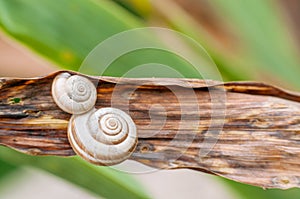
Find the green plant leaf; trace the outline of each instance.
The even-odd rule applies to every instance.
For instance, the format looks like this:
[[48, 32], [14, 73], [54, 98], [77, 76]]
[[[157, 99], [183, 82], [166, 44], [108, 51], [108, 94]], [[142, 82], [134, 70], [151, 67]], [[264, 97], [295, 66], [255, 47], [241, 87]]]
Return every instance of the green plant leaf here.
[[0, 180], [7, 175], [12, 172], [16, 170], [18, 167], [14, 165], [8, 163], [0, 159]]
[[[82, 62], [94, 47], [106, 39], [113, 35], [130, 29], [143, 27], [144, 25], [140, 19], [134, 16], [113, 2], [102, 0], [95, 1], [91, 0], [62, 0], [58, 3], [51, 0], [26, 0], [28, 1], [14, 0], [8, 1], [4, 0], [0, 0], [0, 26], [5, 33], [22, 43], [47, 59], [52, 61], [59, 66], [67, 69], [78, 70]], [[96, 75], [121, 75], [120, 70], [127, 72], [138, 64], [149, 63], [155, 63], [164, 64], [176, 69], [180, 69], [184, 77], [201, 77], [194, 72], [196, 71], [190, 64], [172, 53], [166, 52], [157, 56], [157, 52], [150, 52], [146, 50], [142, 50], [138, 52], [130, 52], [133, 54], [138, 53], [134, 56], [124, 56], [120, 59], [116, 59], [113, 64], [114, 69], [102, 74]], [[137, 35], [141, 41], [145, 40], [151, 43], [159, 42], [159, 38], [142, 36]], [[95, 68], [102, 64], [100, 59], [93, 67]], [[147, 55], [149, 59], [143, 59]]]
[[149, 0], [125, 0], [127, 1], [121, 0], [112, 0], [123, 7], [133, 14], [142, 18], [150, 14], [151, 8]]
[[239, 38], [238, 39], [244, 44], [245, 52], [249, 56], [248, 59], [253, 63], [252, 67], [266, 75], [274, 75], [277, 79], [299, 88], [300, 88], [300, 84], [298, 75], [300, 72], [299, 66], [300, 62], [299, 55], [296, 47], [293, 42], [293, 37], [289, 31], [287, 24], [284, 20], [283, 16], [279, 11], [277, 1], [267, 0], [262, 1], [258, 0], [245, 1], [237, 0], [229, 0], [225, 1], [221, 0], [208, 1], [214, 6], [216, 12], [220, 14], [227, 23], [233, 27], [234, 31]]
[[132, 178], [126, 174], [115, 170], [108, 167], [95, 166], [84, 161], [77, 157], [66, 158], [56, 157], [45, 157], [31, 156], [20, 153], [8, 148], [0, 147], [0, 158], [13, 165], [24, 165], [31, 166], [42, 169], [62, 178], [67, 180], [83, 188], [100, 196], [107, 198], [117, 199], [122, 198], [126, 199], [137, 198], [150, 198], [145, 193], [143, 188]]
[[54, 1], [48, 0], [41, 1], [37, 0], [30, 0], [26, 1], [18, 0], [10, 0], [12, 1], [0, 0], [0, 24], [3, 30], [10, 35], [36, 52], [61, 66], [75, 70], [79, 67], [82, 61], [89, 52], [100, 42], [112, 35], [131, 28], [142, 27], [141, 23], [122, 9], [106, 0], [98, 1], [70, 0], [63, 0], [58, 3]]
[[264, 199], [268, 198], [277, 199], [298, 199], [300, 195], [300, 190], [297, 188], [295, 188], [287, 190], [271, 189], [265, 190], [261, 188], [240, 183], [225, 179], [222, 179], [223, 183], [227, 185], [229, 189], [231, 189], [235, 192], [240, 196], [240, 199], [254, 199], [252, 198], [259, 199]]
[[6, 177], [10, 174], [18, 169], [18, 166], [17, 165], [9, 164], [9, 163], [5, 161], [0, 158], [0, 184], [3, 183], [5, 183]]
[[[155, 9], [154, 13], [158, 12], [159, 14], [164, 16], [158, 19], [161, 21], [165, 21], [171, 28], [180, 32], [190, 37], [204, 47], [208, 52], [208, 53], [216, 64], [225, 82], [226, 81], [231, 80], [229, 81], [247, 80], [251, 79], [251, 75], [248, 70], [244, 67], [242, 67], [239, 61], [239, 58], [235, 59], [227, 53], [228, 50], [220, 49], [216, 45], [216, 41], [214, 41], [207, 31], [204, 31], [204, 28], [200, 26], [193, 18], [189, 13], [179, 6], [178, 6], [176, 1], [169, 0], [159, 1], [153, 1], [149, 2], [148, 0], [139, 0], [138, 4], [142, 4], [146, 7], [150, 7], [152, 2], [153, 10]], [[126, 1], [121, 2], [127, 7], [138, 2]], [[144, 20], [147, 20], [149, 13], [145, 13], [141, 12]], [[169, 7], [168, 12], [165, 12], [165, 7]], [[139, 6], [135, 6], [136, 10]], [[151, 10], [150, 8], [147, 10]]]

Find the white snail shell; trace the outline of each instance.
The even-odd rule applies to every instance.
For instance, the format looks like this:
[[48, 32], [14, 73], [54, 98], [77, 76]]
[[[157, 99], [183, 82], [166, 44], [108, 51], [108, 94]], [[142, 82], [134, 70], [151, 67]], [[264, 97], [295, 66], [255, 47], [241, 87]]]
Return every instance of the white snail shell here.
[[114, 108], [102, 108], [98, 110], [94, 109], [85, 114], [79, 115], [73, 115], [70, 120], [68, 130], [68, 137], [72, 147], [75, 152], [84, 159], [92, 163], [99, 165], [112, 165], [117, 164], [127, 159], [133, 152], [137, 144], [137, 132], [135, 124], [129, 115], [121, 110]]
[[59, 107], [66, 112], [73, 114], [81, 114], [87, 112], [93, 108], [96, 102], [97, 97], [97, 93], [96, 88], [92, 82], [86, 78], [78, 75], [71, 75], [68, 73], [61, 73], [56, 76], [52, 84], [52, 95], [54, 100]]

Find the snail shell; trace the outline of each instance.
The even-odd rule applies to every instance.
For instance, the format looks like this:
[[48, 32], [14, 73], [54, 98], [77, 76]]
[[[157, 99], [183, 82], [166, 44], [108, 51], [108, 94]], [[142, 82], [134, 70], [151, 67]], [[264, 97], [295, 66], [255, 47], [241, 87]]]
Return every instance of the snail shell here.
[[78, 75], [72, 75], [72, 76], [68, 73], [62, 73], [57, 75], [52, 84], [52, 95], [54, 100], [59, 107], [66, 112], [73, 114], [81, 114], [87, 112], [93, 108], [96, 102], [97, 97], [97, 93], [96, 88], [92, 82], [86, 78]]
[[70, 120], [68, 130], [68, 137], [72, 147], [75, 152], [84, 159], [92, 163], [99, 165], [112, 165], [117, 164], [127, 159], [133, 152], [137, 144], [137, 133], [135, 124], [128, 114], [116, 108], [102, 108], [98, 110], [94, 109], [85, 114], [79, 115], [73, 115]]

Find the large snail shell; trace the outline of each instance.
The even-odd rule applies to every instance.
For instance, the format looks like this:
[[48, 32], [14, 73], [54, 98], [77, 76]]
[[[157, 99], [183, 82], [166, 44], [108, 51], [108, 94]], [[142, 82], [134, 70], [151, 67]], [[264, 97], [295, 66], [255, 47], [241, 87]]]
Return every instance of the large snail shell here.
[[131, 155], [135, 148], [137, 143], [137, 136], [136, 127], [132, 119], [127, 113], [115, 108], [102, 108], [98, 110], [94, 109], [87, 113], [82, 115], [73, 115], [71, 118], [68, 129], [68, 137], [74, 151], [83, 158], [88, 161], [98, 165], [112, 165], [117, 164], [127, 159]]
[[95, 87], [91, 81], [84, 77], [77, 75], [72, 76], [68, 73], [62, 73], [57, 75], [53, 82], [52, 87], [52, 95], [54, 100], [59, 107], [66, 112], [73, 114], [81, 114], [87, 112], [93, 108], [96, 102], [97, 96], [97, 92]]

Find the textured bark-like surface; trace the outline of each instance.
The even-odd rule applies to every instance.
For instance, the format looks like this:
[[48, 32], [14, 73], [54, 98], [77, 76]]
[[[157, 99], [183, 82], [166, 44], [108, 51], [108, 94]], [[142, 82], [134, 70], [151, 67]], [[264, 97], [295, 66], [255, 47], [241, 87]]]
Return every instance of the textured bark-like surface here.
[[[279, 188], [283, 189], [300, 186], [300, 94], [292, 93], [261, 83], [239, 82], [224, 83], [191, 79], [131, 79], [107, 77], [87, 77], [97, 84], [98, 97], [96, 108], [113, 106], [129, 113], [137, 126], [138, 134], [138, 146], [130, 158], [153, 167], [169, 169], [184, 168], [189, 168], [226, 177], [241, 182], [267, 188]], [[47, 155], [70, 156], [74, 154], [67, 137], [67, 126], [71, 115], [62, 111], [53, 101], [51, 93], [51, 85], [54, 78], [60, 71], [46, 77], [33, 79], [20, 79], [4, 78], [0, 79], [0, 144], [31, 155]]]

